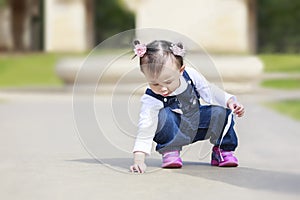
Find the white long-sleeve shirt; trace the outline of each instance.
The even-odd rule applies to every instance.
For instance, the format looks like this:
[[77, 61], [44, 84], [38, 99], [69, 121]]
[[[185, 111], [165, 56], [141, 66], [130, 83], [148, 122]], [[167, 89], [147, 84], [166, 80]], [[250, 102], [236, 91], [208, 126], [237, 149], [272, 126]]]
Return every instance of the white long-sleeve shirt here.
[[[141, 98], [141, 105], [140, 116], [138, 126], [138, 132], [133, 150], [134, 153], [138, 151], [143, 152], [149, 155], [151, 154], [152, 145], [154, 136], [157, 129], [158, 121], [158, 116], [159, 112], [164, 106], [163, 102], [145, 93]], [[232, 95], [211, 84], [198, 72], [192, 68], [186, 67], [186, 71], [190, 77], [194, 84], [202, 100], [211, 105], [219, 105], [227, 108], [227, 101], [231, 98], [236, 98]], [[182, 93], [187, 87], [187, 84], [184, 77], [182, 75], [180, 78], [180, 85], [170, 96]]]

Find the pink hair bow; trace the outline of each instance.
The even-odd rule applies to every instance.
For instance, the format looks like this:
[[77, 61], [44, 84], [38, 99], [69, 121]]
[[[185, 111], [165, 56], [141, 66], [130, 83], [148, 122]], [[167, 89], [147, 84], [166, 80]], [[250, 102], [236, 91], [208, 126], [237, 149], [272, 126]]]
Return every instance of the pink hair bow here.
[[143, 57], [147, 50], [147, 48], [145, 44], [135, 44], [134, 47], [134, 51], [135, 55], [139, 57]]
[[173, 54], [179, 56], [184, 57], [185, 53], [185, 49], [180, 47], [176, 44], [171, 44], [170, 50], [171, 50]]

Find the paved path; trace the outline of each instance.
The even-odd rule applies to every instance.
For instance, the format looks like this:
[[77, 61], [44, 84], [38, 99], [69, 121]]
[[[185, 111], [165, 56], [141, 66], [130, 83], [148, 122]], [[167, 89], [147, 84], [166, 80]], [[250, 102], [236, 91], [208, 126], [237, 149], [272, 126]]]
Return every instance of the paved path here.
[[[122, 144], [118, 137], [114, 137], [117, 133], [116, 122], [110, 123], [109, 117], [105, 118], [100, 114], [109, 114], [111, 106], [123, 108], [130, 107], [126, 112], [118, 112], [114, 119], [124, 118], [124, 123], [120, 122], [121, 129], [131, 130], [130, 125], [126, 126], [129, 112], [134, 122], [134, 114], [138, 112], [138, 98], [124, 95], [117, 95], [113, 97], [113, 102], [108, 96], [96, 98], [95, 112], [99, 117], [106, 135], [111, 142], [107, 143], [104, 137], [101, 141], [95, 140], [88, 144], [87, 149], [94, 149], [93, 155], [99, 153], [102, 163], [93, 159], [83, 146], [77, 134], [72, 107], [72, 95], [68, 93], [32, 93], [0, 92], [0, 198], [8, 200], [73, 199], [144, 199], [243, 199], [299, 199], [300, 193], [300, 153], [299, 140], [300, 122], [294, 120], [261, 106], [260, 102], [279, 97], [276, 93], [269, 91], [259, 91], [255, 94], [241, 95], [237, 97], [246, 105], [247, 112], [245, 117], [237, 120], [237, 127], [240, 145], [236, 153], [240, 161], [240, 168], [218, 168], [208, 166], [210, 145], [206, 142], [198, 143], [190, 148], [186, 148], [183, 156], [184, 162], [184, 168], [175, 170], [163, 170], [159, 169], [160, 159], [155, 153], [148, 159], [149, 173], [141, 176], [126, 173], [128, 166], [131, 162], [130, 153], [118, 154], [117, 147], [128, 149], [132, 144]], [[80, 123], [89, 125], [90, 120], [83, 116]], [[82, 140], [89, 131], [87, 128], [87, 133], [81, 132]], [[300, 97], [296, 92], [289, 96]]]

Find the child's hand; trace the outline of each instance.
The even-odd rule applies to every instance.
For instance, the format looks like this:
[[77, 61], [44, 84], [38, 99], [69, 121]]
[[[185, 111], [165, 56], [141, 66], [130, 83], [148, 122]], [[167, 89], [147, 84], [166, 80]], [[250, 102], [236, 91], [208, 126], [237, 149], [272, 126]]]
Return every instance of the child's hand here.
[[144, 161], [145, 161], [145, 153], [141, 152], [135, 152], [134, 155], [134, 163], [131, 167], [130, 165], [130, 171], [133, 173], [145, 173], [147, 167]]
[[227, 104], [228, 108], [230, 108], [238, 117], [242, 117], [244, 115], [245, 111], [244, 106], [242, 105], [238, 102], [231, 98], [231, 99], [228, 100]]
[[139, 164], [135, 164], [131, 166], [130, 167], [130, 171], [133, 173], [145, 173], [147, 167], [145, 163], [141, 163]]

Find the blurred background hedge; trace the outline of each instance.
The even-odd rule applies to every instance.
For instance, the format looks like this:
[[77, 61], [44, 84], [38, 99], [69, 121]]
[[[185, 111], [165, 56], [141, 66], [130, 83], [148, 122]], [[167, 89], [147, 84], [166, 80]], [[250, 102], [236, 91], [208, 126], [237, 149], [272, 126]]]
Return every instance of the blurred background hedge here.
[[[127, 30], [136, 28], [135, 27], [135, 14], [127, 8], [124, 2], [125, 1], [119, 0], [94, 0], [95, 10], [95, 39], [96, 44], [98, 44], [108, 38], [114, 35]], [[130, 36], [133, 38], [134, 36], [135, 35]]]
[[299, 23], [300, 19], [300, 0], [257, 0], [257, 10], [258, 42], [257, 40], [258, 48], [258, 53], [300, 53], [300, 27]]

